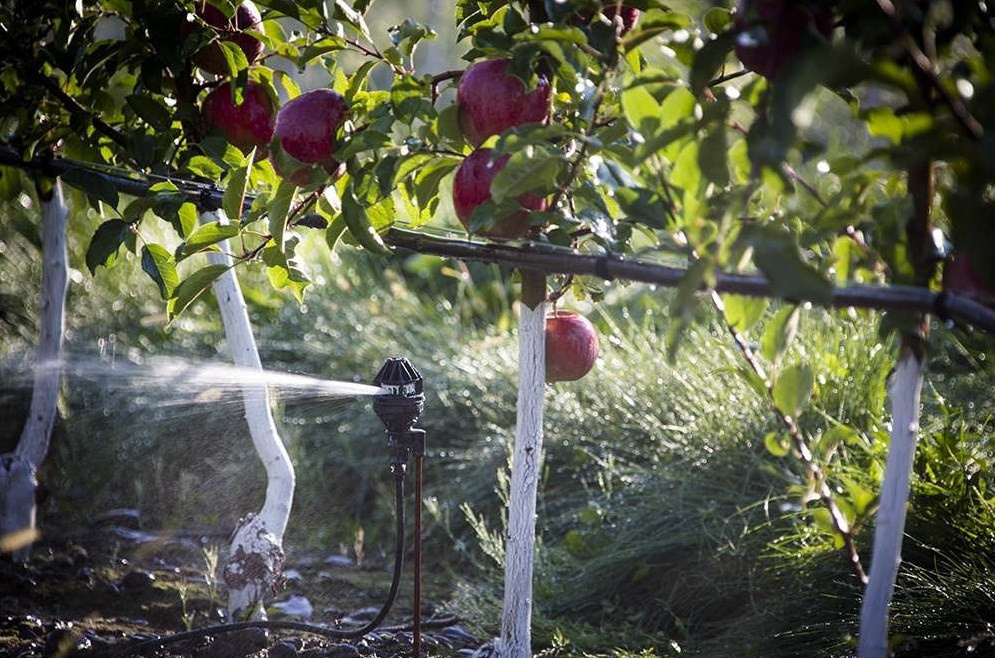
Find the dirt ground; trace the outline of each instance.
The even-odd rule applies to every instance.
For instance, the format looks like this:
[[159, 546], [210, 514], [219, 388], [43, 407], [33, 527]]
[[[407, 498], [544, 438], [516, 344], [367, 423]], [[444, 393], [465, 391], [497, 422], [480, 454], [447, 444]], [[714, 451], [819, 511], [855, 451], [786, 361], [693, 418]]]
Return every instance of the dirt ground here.
[[[214, 580], [217, 550], [225, 538], [185, 533], [151, 533], [113, 525], [36, 543], [31, 561], [23, 566], [0, 560], [0, 658], [109, 657], [141, 641], [222, 623], [223, 596]], [[302, 621], [339, 629], [359, 626], [373, 617], [386, 598], [391, 578], [387, 558], [368, 559], [361, 565], [342, 555], [299, 552], [288, 548], [284, 588], [267, 602], [269, 618]], [[336, 641], [297, 631], [267, 631], [252, 629], [201, 637], [161, 649], [154, 646], [130, 655], [150, 657], [243, 658], [339, 658], [411, 656], [411, 573], [408, 559], [399, 596], [382, 629], [358, 640]], [[423, 654], [448, 657], [470, 656], [483, 642], [467, 632], [456, 618], [438, 611], [429, 598], [423, 605], [423, 617], [429, 621], [424, 633]], [[425, 586], [430, 595], [434, 588], [429, 581]]]

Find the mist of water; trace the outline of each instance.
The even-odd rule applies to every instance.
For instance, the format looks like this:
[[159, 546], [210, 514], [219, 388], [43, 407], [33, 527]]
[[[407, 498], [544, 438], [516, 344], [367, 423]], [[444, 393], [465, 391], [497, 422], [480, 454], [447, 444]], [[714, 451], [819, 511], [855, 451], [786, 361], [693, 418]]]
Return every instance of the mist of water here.
[[60, 368], [69, 388], [98, 389], [116, 393], [129, 390], [136, 398], [159, 407], [182, 406], [200, 403], [237, 403], [239, 396], [229, 393], [239, 393], [247, 387], [267, 386], [274, 396], [283, 401], [336, 406], [354, 398], [378, 395], [384, 392], [381, 388], [359, 383], [326, 379], [308, 375], [247, 368], [216, 362], [200, 362], [171, 357], [148, 357], [139, 363], [103, 358], [86, 358], [44, 362], [6, 372], [4, 385], [28, 386], [34, 375], [46, 369]]

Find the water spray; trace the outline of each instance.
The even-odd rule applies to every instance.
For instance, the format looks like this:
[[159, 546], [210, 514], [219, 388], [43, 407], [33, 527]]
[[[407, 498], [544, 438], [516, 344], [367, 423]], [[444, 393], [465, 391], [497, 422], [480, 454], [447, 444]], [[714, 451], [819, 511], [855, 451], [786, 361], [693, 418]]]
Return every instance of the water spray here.
[[398, 592], [405, 548], [404, 484], [409, 459], [413, 456], [415, 469], [414, 568], [413, 603], [413, 654], [415, 658], [421, 658], [421, 570], [422, 480], [425, 449], [425, 431], [414, 427], [424, 408], [423, 380], [419, 372], [403, 357], [392, 357], [385, 362], [372, 381], [382, 390], [373, 400], [373, 410], [385, 426], [390, 471], [395, 483], [396, 527], [395, 556], [392, 580], [387, 599], [375, 617], [361, 628], [337, 630], [301, 622], [283, 621], [250, 621], [206, 627], [137, 643], [113, 653], [113, 658], [124, 658], [148, 649], [158, 650], [172, 644], [252, 628], [271, 630], [290, 630], [317, 635], [334, 640], [355, 639], [365, 636], [380, 627], [390, 610]]

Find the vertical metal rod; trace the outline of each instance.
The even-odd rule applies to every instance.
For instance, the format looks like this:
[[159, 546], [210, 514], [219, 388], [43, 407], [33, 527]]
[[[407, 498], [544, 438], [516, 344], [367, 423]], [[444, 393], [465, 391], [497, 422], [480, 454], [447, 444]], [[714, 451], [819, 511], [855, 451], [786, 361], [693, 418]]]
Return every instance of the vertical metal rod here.
[[421, 544], [422, 522], [422, 495], [423, 463], [424, 457], [418, 454], [415, 458], [415, 503], [414, 526], [414, 573], [413, 596], [413, 652], [414, 658], [420, 658], [421, 654]]

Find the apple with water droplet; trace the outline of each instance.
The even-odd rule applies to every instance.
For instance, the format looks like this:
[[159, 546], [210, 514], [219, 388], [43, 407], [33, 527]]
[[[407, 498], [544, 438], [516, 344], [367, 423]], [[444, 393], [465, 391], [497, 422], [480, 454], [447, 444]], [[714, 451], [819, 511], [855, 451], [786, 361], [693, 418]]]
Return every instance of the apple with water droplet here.
[[586, 375], [595, 364], [599, 351], [599, 340], [595, 327], [587, 318], [572, 311], [554, 311], [546, 317], [545, 361], [547, 382], [575, 381]]
[[[494, 178], [505, 166], [510, 156], [506, 154], [493, 159], [492, 149], [480, 148], [467, 157], [456, 171], [453, 182], [453, 202], [457, 216], [462, 224], [468, 229], [473, 211], [480, 205], [491, 199], [490, 186]], [[530, 228], [529, 211], [544, 211], [547, 207], [547, 200], [543, 197], [533, 194], [524, 194], [516, 199], [523, 209], [498, 220], [489, 228], [480, 233], [485, 236], [511, 239], [524, 236]]]
[[[348, 116], [348, 107], [342, 96], [330, 89], [318, 89], [300, 95], [286, 103], [277, 114], [274, 136], [283, 152], [304, 164], [321, 166], [334, 177], [342, 174], [343, 165], [334, 159], [337, 133]], [[308, 177], [307, 169], [300, 169], [291, 176], [291, 180], [299, 185], [306, 185]], [[270, 159], [278, 173], [283, 177], [277, 159], [271, 155]]]
[[833, 29], [832, 11], [820, 2], [804, 2], [797, 0], [741, 0], [737, 10], [734, 25], [738, 33], [735, 44], [735, 52], [745, 68], [768, 78], [776, 78], [786, 64], [798, 55], [808, 39], [815, 40], [818, 34], [825, 38], [831, 37]]
[[[261, 15], [254, 3], [247, 0], [238, 5], [233, 16], [229, 18], [218, 8], [202, 0], [196, 3], [196, 15], [216, 31], [220, 40], [233, 42], [240, 47], [250, 65], [260, 58], [264, 49], [262, 42], [253, 36], [246, 33], [247, 30], [262, 32]], [[217, 75], [227, 75], [229, 71], [225, 57], [220, 46], [214, 42], [203, 47], [194, 55], [193, 60], [200, 68]], [[193, 30], [189, 22], [184, 28], [185, 33]]]
[[257, 148], [257, 158], [265, 155], [273, 135], [276, 114], [273, 103], [264, 87], [257, 83], [249, 81], [245, 87], [241, 104], [235, 104], [230, 83], [226, 82], [210, 92], [202, 104], [202, 115], [205, 126], [210, 130], [220, 131], [228, 142], [247, 153], [253, 148]]
[[524, 82], [509, 72], [509, 60], [495, 59], [475, 62], [461, 76], [457, 90], [458, 119], [463, 134], [472, 145], [477, 146], [491, 136], [500, 134], [512, 127], [531, 122], [544, 123], [548, 121], [551, 105], [552, 88], [545, 76], [539, 76], [535, 89], [527, 90]]

